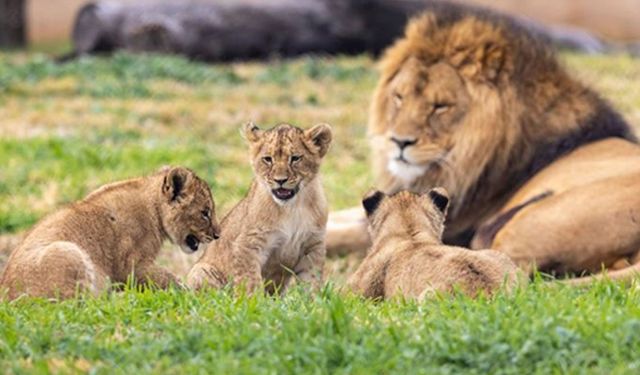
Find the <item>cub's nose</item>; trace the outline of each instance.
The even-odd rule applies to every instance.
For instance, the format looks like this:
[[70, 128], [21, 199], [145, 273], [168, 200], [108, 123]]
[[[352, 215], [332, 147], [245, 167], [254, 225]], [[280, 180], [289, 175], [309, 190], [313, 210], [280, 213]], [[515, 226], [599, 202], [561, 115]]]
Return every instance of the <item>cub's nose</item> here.
[[407, 147], [413, 145], [417, 143], [417, 139], [413, 138], [405, 138], [391, 137], [391, 141], [393, 142], [402, 150]]
[[281, 178], [277, 179], [277, 178], [273, 180], [281, 186], [285, 184], [288, 180], [288, 178]]
[[220, 238], [221, 229], [219, 225], [215, 225], [211, 228], [210, 232], [211, 238], [212, 236], [214, 240], [216, 240]]

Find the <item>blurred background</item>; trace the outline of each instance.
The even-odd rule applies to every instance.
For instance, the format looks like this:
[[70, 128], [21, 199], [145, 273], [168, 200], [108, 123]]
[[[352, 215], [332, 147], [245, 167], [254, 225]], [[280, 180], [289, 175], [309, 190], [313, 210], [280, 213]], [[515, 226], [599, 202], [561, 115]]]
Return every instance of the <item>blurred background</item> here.
[[[593, 0], [457, 0], [461, 2], [486, 6], [520, 16], [525, 16], [551, 27], [560, 26], [588, 32], [594, 36], [612, 42], [640, 42], [640, 0], [611, 0], [607, 1]], [[61, 46], [69, 43], [75, 16], [82, 6], [86, 4], [87, 0], [0, 0], [0, 47], [15, 46]], [[118, 3], [142, 3], [138, 0], [119, 0]], [[253, 3], [274, 3], [280, 0], [261, 0]], [[144, 3], [159, 3], [163, 0], [143, 0]], [[248, 2], [245, 0], [235, 0], [235, 2]], [[234, 0], [221, 0], [225, 2], [234, 2]], [[215, 3], [221, 1], [209, 0]], [[391, 0], [401, 2], [405, 0]]]

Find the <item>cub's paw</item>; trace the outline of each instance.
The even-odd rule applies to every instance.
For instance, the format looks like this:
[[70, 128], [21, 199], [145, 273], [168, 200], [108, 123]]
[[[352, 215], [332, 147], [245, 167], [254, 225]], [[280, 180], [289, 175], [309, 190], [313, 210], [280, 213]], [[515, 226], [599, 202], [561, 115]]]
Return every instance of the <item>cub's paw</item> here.
[[210, 265], [198, 263], [194, 265], [187, 276], [187, 280], [186, 283], [189, 288], [196, 290], [201, 289], [206, 287], [218, 289], [224, 287], [226, 284], [226, 277], [214, 267]]

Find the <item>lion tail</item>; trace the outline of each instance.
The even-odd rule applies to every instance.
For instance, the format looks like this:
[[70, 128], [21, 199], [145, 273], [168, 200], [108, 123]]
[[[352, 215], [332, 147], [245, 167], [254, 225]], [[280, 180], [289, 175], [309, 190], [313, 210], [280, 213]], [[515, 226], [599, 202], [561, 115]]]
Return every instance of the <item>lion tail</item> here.
[[639, 262], [622, 269], [604, 273], [600, 273], [600, 274], [563, 280], [560, 282], [574, 286], [586, 286], [598, 281], [604, 280], [621, 281], [625, 282], [625, 284], [629, 284], [636, 278], [640, 278], [640, 262]]

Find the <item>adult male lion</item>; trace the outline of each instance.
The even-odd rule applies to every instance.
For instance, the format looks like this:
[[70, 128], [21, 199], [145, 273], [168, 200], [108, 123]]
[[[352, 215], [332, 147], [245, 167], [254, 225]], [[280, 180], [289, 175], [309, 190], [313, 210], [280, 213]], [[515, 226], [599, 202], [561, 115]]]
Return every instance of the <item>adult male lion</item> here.
[[[424, 193], [434, 186], [443, 186], [452, 194], [452, 200], [445, 239], [450, 243], [471, 243], [474, 248], [490, 247], [505, 252], [523, 269], [530, 272], [535, 265], [539, 270], [558, 274], [596, 272], [605, 267], [615, 268], [630, 263], [640, 248], [640, 152], [632, 132], [621, 116], [594, 92], [570, 76], [557, 60], [547, 43], [509, 18], [488, 11], [444, 6], [428, 12], [410, 22], [403, 38], [388, 49], [381, 62], [381, 76], [373, 98], [368, 129], [378, 188], [390, 194], [405, 189]], [[361, 247], [367, 239], [362, 212], [352, 211], [332, 214], [328, 228], [328, 252], [334, 254], [339, 247]], [[627, 276], [632, 268], [609, 274]]]

